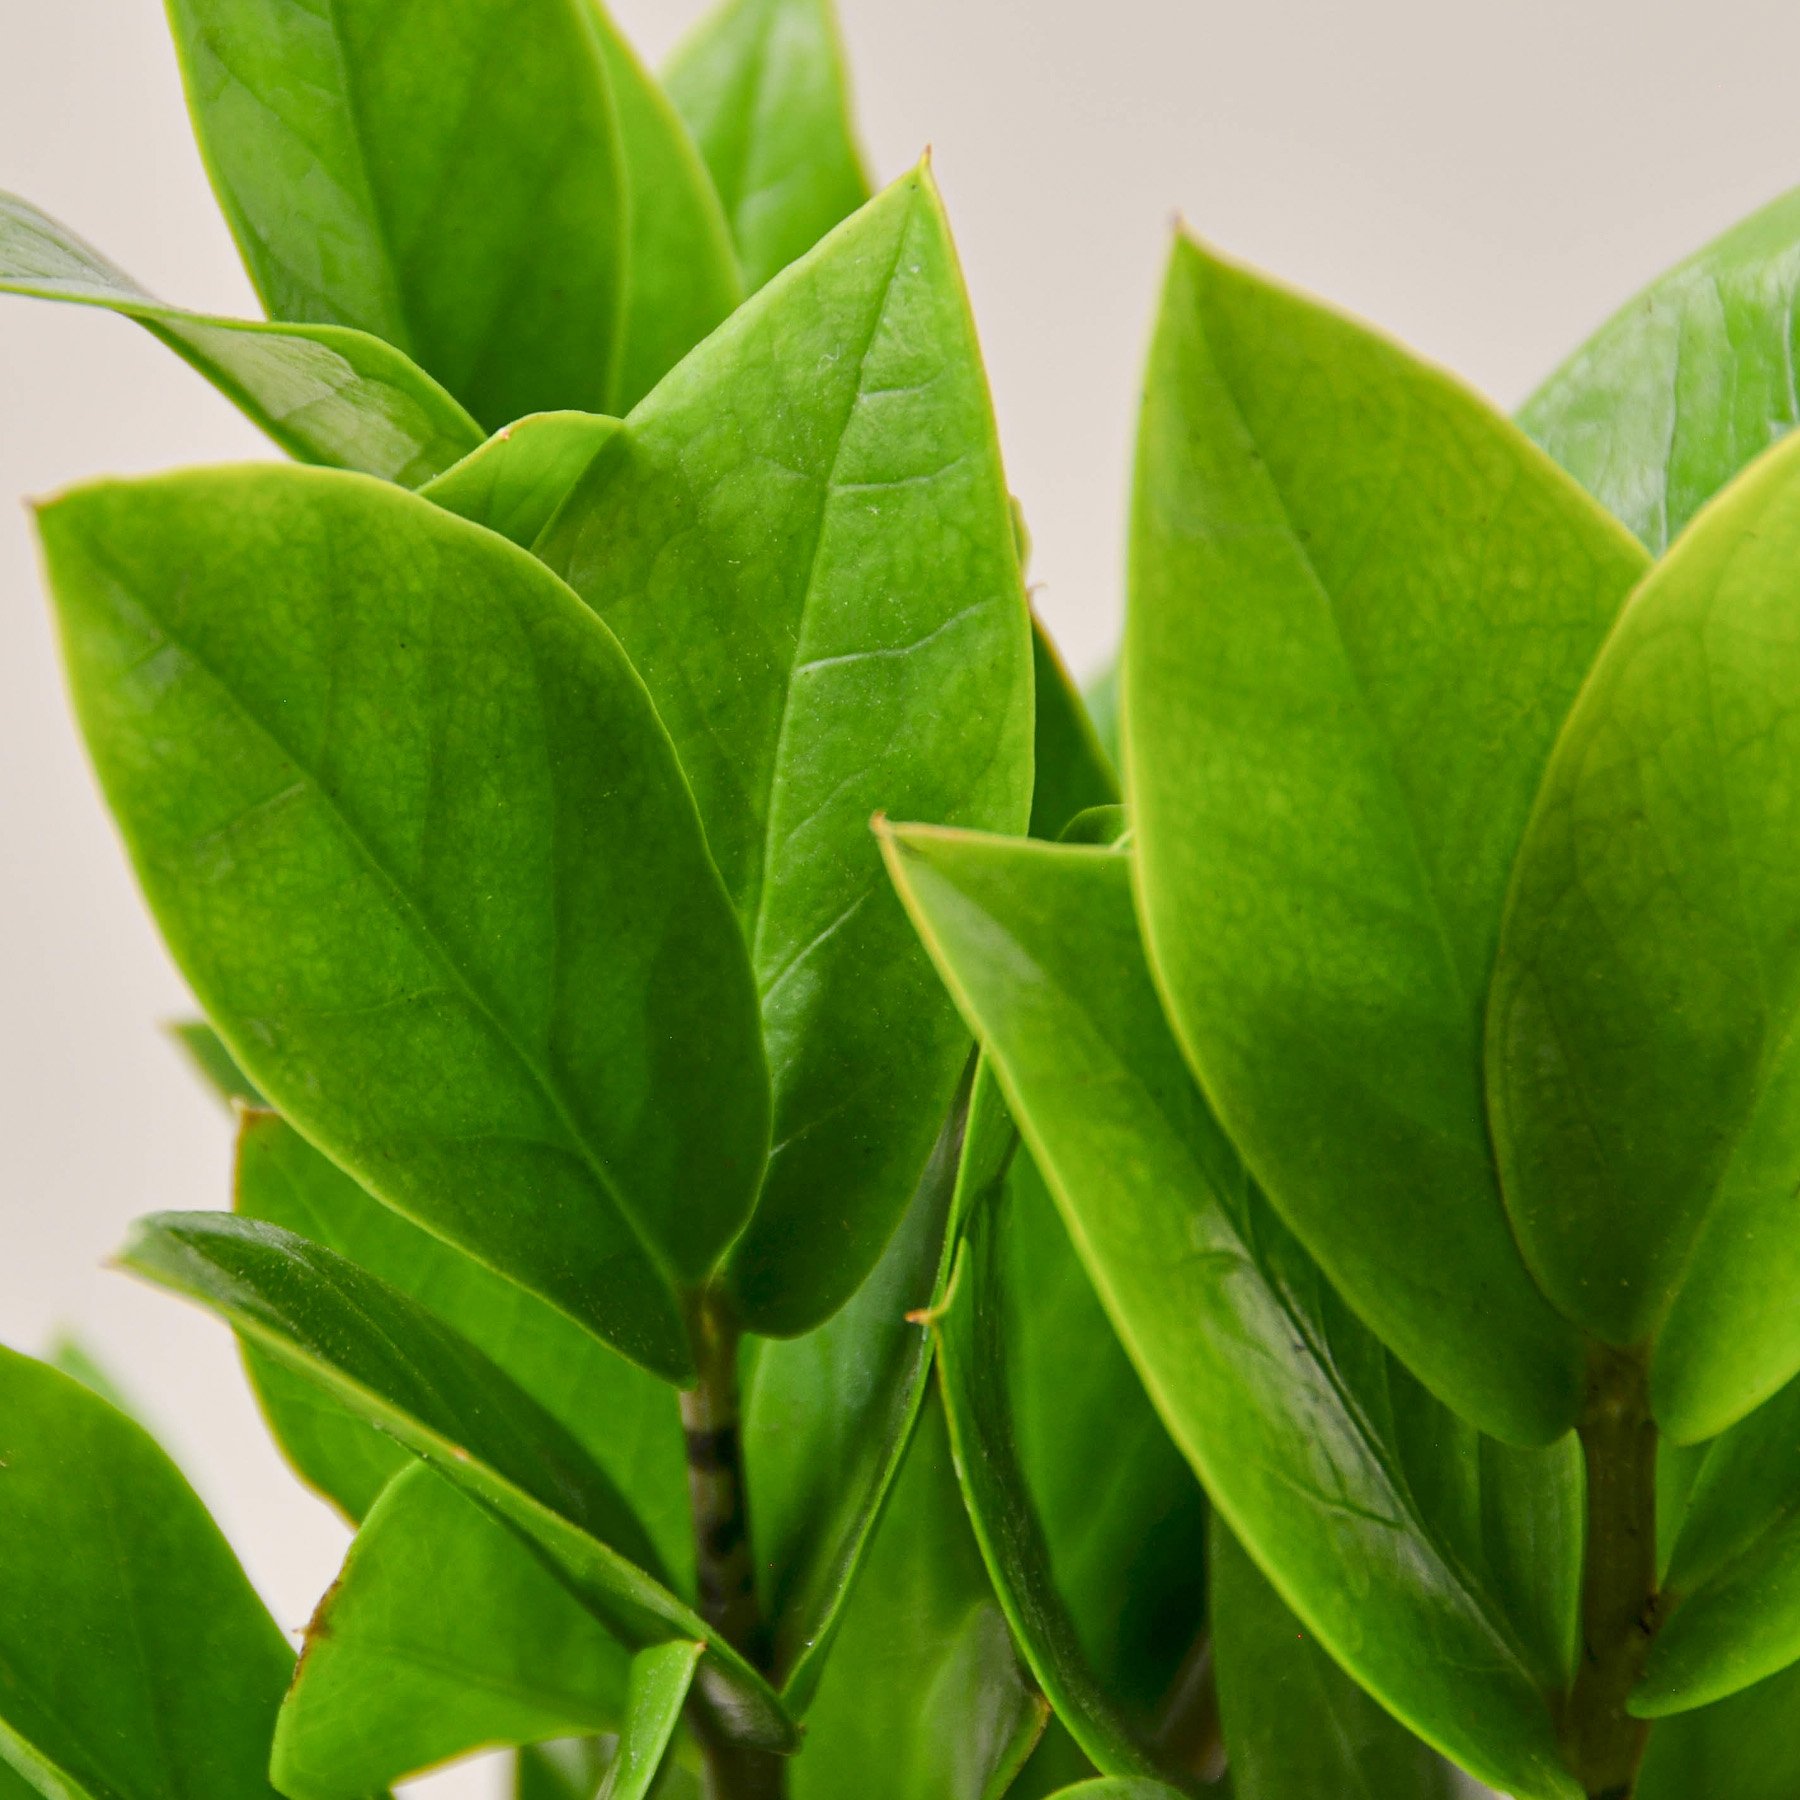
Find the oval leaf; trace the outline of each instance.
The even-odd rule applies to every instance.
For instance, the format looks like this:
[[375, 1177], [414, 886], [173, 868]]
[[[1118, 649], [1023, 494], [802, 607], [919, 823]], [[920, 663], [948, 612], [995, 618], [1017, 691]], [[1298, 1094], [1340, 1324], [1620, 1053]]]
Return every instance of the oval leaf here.
[[1580, 1392], [1576, 1336], [1534, 1288], [1509, 1230], [1482, 1115], [1481, 1026], [1508, 871], [1558, 725], [1645, 555], [1511, 426], [1464, 389], [1365, 329], [1179, 240], [1173, 256], [1148, 376], [1139, 451], [1125, 660], [1127, 792], [1138, 837], [1146, 943], [1176, 1031], [1229, 1133], [1275, 1205], [1350, 1303], [1439, 1395], [1488, 1431], [1519, 1443], [1547, 1443], [1574, 1422]]
[[757, 1187], [768, 1117], [753, 993], [743, 946], [668, 741], [616, 641], [540, 565], [508, 544], [398, 490], [346, 474], [252, 467], [90, 487], [39, 513], [78, 716], [163, 935], [235, 1058], [285, 1115], [390, 1204], [557, 1305], [650, 1369], [680, 1379], [691, 1367], [675, 1286], [700, 1280], [741, 1225]]
[[539, 549], [619, 635], [672, 734], [751, 945], [775, 1087], [775, 1149], [754, 1219], [733, 1250], [726, 1276], [747, 1326], [792, 1336], [826, 1319], [867, 1275], [914, 1187], [955, 1085], [968, 1043], [884, 879], [866, 823], [877, 807], [1008, 831], [1026, 823], [1031, 786], [1031, 638], [989, 401], [941, 203], [923, 169], [897, 184], [746, 305], [662, 385], [603, 450]]

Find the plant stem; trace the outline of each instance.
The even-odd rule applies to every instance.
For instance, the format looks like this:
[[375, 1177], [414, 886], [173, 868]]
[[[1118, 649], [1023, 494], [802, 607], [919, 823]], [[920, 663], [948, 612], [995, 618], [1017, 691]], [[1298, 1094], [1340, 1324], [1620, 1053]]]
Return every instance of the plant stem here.
[[[696, 1556], [697, 1610], [707, 1624], [758, 1668], [766, 1668], [767, 1649], [757, 1592], [741, 1443], [738, 1369], [739, 1331], [715, 1296], [702, 1294], [690, 1310], [690, 1329], [698, 1371], [697, 1384], [680, 1395]], [[706, 1757], [709, 1800], [783, 1800], [786, 1791], [785, 1758], [731, 1741], [709, 1708], [695, 1707], [690, 1716]]]
[[1640, 1673], [1657, 1623], [1655, 1499], [1656, 1430], [1649, 1411], [1645, 1362], [1642, 1354], [1599, 1347], [1590, 1356], [1588, 1391], [1579, 1430], [1586, 1470], [1587, 1526], [1582, 1591], [1582, 1657], [1563, 1718], [1563, 1740], [1570, 1764], [1591, 1800], [1630, 1800], [1649, 1726], [1629, 1716], [1624, 1704]]

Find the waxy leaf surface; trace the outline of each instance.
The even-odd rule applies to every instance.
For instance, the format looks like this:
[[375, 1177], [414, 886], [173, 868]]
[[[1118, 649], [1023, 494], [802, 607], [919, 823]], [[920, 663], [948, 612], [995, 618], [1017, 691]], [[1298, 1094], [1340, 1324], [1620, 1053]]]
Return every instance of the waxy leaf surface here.
[[1215, 1519], [1209, 1568], [1220, 1717], [1228, 1752], [1232, 1800], [1459, 1800], [1465, 1791], [1452, 1768], [1344, 1674], [1283, 1603], [1227, 1529]]
[[1146, 387], [1137, 472], [1125, 662], [1127, 795], [1138, 837], [1147, 946], [1176, 1031], [1228, 1131], [1274, 1204], [1348, 1301], [1438, 1394], [1487, 1430], [1517, 1443], [1547, 1443], [1574, 1422], [1579, 1390], [1576, 1335], [1534, 1288], [1509, 1229], [1482, 1115], [1481, 1028], [1508, 872], [1558, 726], [1626, 593], [1647, 562], [1643, 550], [1517, 431], [1467, 391], [1364, 328], [1180, 240], [1173, 254]]
[[1569, 1314], [1612, 1343], [1651, 1345], [1651, 1398], [1659, 1424], [1681, 1442], [1713, 1437], [1800, 1370], [1800, 1244], [1790, 1227], [1800, 1167], [1800, 866], [1791, 851], [1800, 822], [1800, 711], [1793, 698], [1800, 675], [1800, 445], [1767, 457], [1701, 518], [1647, 579], [1611, 637], [1562, 734], [1519, 857], [1491, 999], [1488, 1062], [1491, 1124], [1516, 1230], [1538, 1280]]
[[534, 415], [506, 427], [422, 489], [423, 497], [530, 550], [607, 440], [619, 428], [616, 419], [577, 411]]
[[523, 1743], [585, 1731], [616, 1730], [624, 1715], [631, 1654], [570, 1596], [512, 1530], [430, 1468], [415, 1462], [393, 1481], [370, 1512], [311, 1624], [296, 1680], [281, 1709], [273, 1747], [272, 1776], [289, 1800], [365, 1800], [388, 1784], [486, 1746]]
[[220, 1534], [185, 1481], [143, 1429], [69, 1376], [6, 1350], [0, 1352], [0, 1738], [0, 1775], [13, 1774], [8, 1793], [47, 1794], [62, 1800], [192, 1800], [199, 1795], [274, 1800], [267, 1776], [268, 1743], [294, 1659]]
[[99, 307], [133, 319], [166, 344], [237, 404], [280, 447], [305, 462], [370, 474], [414, 487], [454, 465], [481, 445], [482, 430], [452, 397], [387, 341], [338, 325], [282, 325], [210, 317], [163, 304], [73, 234], [21, 199], [0, 193], [0, 292]]
[[1698, 510], [1746, 465], [1800, 421], [1795, 369], [1800, 347], [1800, 190], [1758, 211], [1636, 295], [1527, 401], [1517, 417], [1524, 430], [1659, 556]]
[[1507, 1598], [1482, 1532], [1481, 1466], [1468, 1455], [1473, 1433], [1430, 1399], [1349, 1313], [1254, 1188], [1199, 1092], [1166, 1025], [1139, 946], [1126, 856], [913, 827], [890, 838], [890, 864], [940, 967], [975, 1029], [1114, 1324], [1166, 1424], [1232, 1527], [1335, 1656], [1422, 1736], [1481, 1778], [1529, 1800], [1574, 1800], [1577, 1790], [1562, 1769], [1544, 1693], [1561, 1686], [1569, 1629], [1540, 1630], [1540, 1614], [1563, 1610]]
[[[271, 1112], [249, 1111], [240, 1123], [234, 1203], [238, 1215], [281, 1227], [341, 1254], [424, 1306], [486, 1354], [569, 1432], [627, 1500], [680, 1593], [692, 1592], [693, 1550], [684, 1447], [675, 1395], [664, 1382], [631, 1364], [545, 1303], [383, 1206]], [[332, 1404], [315, 1386], [251, 1350], [251, 1368], [273, 1430], [302, 1473], [353, 1518], [360, 1518], [387, 1482], [411, 1458], [394, 1440]]]
[[645, 1366], [679, 1379], [691, 1366], [675, 1290], [702, 1278], [744, 1220], [761, 1170], [768, 1103], [745, 950], [665, 732], [615, 639], [541, 565], [509, 544], [397, 489], [343, 473], [248, 467], [82, 489], [39, 513], [77, 714], [163, 935], [234, 1057], [285, 1116], [387, 1202], [567, 1312]]
[[646, 1800], [659, 1775], [706, 1645], [680, 1640], [645, 1648], [631, 1658], [626, 1708], [613, 1761], [596, 1800]]
[[1702, 1796], [1729, 1796], [1729, 1800], [1787, 1800], [1800, 1791], [1800, 1735], [1793, 1727], [1800, 1708], [1800, 1668], [1793, 1668], [1714, 1705], [1660, 1721], [1652, 1729], [1634, 1800], [1698, 1800]]
[[775, 1090], [774, 1148], [755, 1216], [732, 1252], [726, 1277], [746, 1325], [791, 1336], [826, 1319], [867, 1275], [913, 1190], [949, 1101], [968, 1041], [883, 877], [868, 822], [876, 809], [1009, 831], [1027, 822], [1031, 779], [1030, 631], [988, 395], [942, 207], [924, 169], [897, 183], [756, 296], [665, 381], [604, 448], [538, 549], [618, 634], [672, 735], [751, 948]]
[[[141, 1221], [120, 1259], [124, 1266], [219, 1313], [238, 1333], [386, 1431], [518, 1531], [568, 1588], [619, 1640], [635, 1648], [681, 1636], [704, 1641], [707, 1627], [654, 1576], [655, 1552], [618, 1492], [569, 1434], [474, 1346], [407, 1297], [333, 1252], [269, 1225], [215, 1214], [169, 1214]], [[747, 1740], [785, 1751], [796, 1743], [794, 1730], [768, 1685], [728, 1645], [712, 1642], [700, 1680], [723, 1725]]]
[[870, 189], [852, 129], [847, 78], [831, 0], [728, 0], [685, 41], [664, 74], [670, 97], [694, 134], [727, 212], [747, 282], [753, 291], [797, 258], [869, 198]]

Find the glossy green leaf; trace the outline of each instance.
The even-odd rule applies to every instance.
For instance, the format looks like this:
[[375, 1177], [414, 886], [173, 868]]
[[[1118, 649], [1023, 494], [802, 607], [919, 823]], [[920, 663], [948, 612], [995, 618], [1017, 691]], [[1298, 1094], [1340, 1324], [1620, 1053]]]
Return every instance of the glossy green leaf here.
[[669, 95], [692, 131], [726, 208], [748, 284], [753, 291], [795, 260], [870, 197], [870, 189], [852, 128], [846, 70], [830, 0], [727, 0], [684, 43], [664, 74]]
[[[1502, 1606], [1482, 1532], [1482, 1470], [1469, 1431], [1435, 1403], [1346, 1311], [1252, 1185], [1193, 1082], [1165, 1022], [1139, 946], [1126, 856], [912, 827], [889, 838], [890, 864], [927, 941], [981, 1041], [1119, 1335], [1167, 1426], [1233, 1528], [1330, 1651], [1418, 1733], [1481, 1778], [1529, 1800], [1574, 1799], [1542, 1694], [1560, 1686], [1568, 1655], [1567, 1603]], [[1567, 1489], [1568, 1457], [1559, 1451], [1547, 1485]], [[1571, 1559], [1549, 1556], [1547, 1574]]]
[[354, 1541], [340, 1575], [314, 1615], [297, 1675], [280, 1713], [273, 1746], [272, 1779], [289, 1800], [363, 1800], [394, 1782], [480, 1748], [620, 1727], [632, 1658], [563, 1588], [523, 1542], [474, 1500], [423, 1464], [413, 1463], [385, 1490]]
[[608, 1739], [579, 1738], [553, 1741], [521, 1748], [516, 1758], [513, 1800], [595, 1800], [611, 1756]]
[[[707, 1638], [705, 1625], [653, 1576], [654, 1551], [612, 1485], [570, 1435], [481, 1352], [406, 1296], [333, 1252], [272, 1226], [216, 1214], [163, 1215], [140, 1223], [121, 1258], [123, 1265], [220, 1313], [239, 1334], [396, 1438], [518, 1531], [563, 1582], [621, 1641], [634, 1648], [675, 1637]], [[701, 1678], [709, 1702], [734, 1733], [772, 1748], [792, 1748], [795, 1733], [767, 1684], [726, 1645], [714, 1642]]]
[[1180, 1800], [1179, 1791], [1158, 1781], [1140, 1778], [1105, 1778], [1082, 1782], [1061, 1790], [1052, 1800]]
[[869, 1278], [832, 1320], [799, 1338], [760, 1342], [744, 1398], [743, 1447], [753, 1515], [763, 1614], [771, 1626], [771, 1666], [788, 1708], [798, 1714], [810, 1704], [878, 1521], [896, 1479], [925, 1394], [932, 1356], [931, 1336], [917, 1317], [941, 1298], [949, 1273], [951, 1210], [961, 1176], [969, 1101], [966, 1088], [957, 1095], [906, 1215]]
[[161, 1450], [138, 1425], [68, 1375], [0, 1349], [0, 1705], [0, 1770], [16, 1774], [10, 1789], [68, 1800], [191, 1800], [202, 1794], [274, 1800], [266, 1775], [268, 1744], [293, 1657], [200, 1502]]
[[1718, 1704], [1658, 1722], [1651, 1732], [1646, 1755], [1634, 1794], [1636, 1800], [1776, 1800], [1789, 1800], [1800, 1791], [1800, 1735], [1793, 1726], [1800, 1709], [1800, 1668], [1794, 1668]]
[[989, 399], [941, 202], [924, 168], [891, 188], [745, 305], [624, 423], [547, 533], [539, 551], [616, 630], [674, 739], [751, 947], [775, 1088], [774, 1151], [754, 1219], [733, 1250], [726, 1277], [746, 1324], [769, 1335], [795, 1335], [827, 1318], [867, 1275], [912, 1192], [954, 1088], [968, 1042], [884, 879], [867, 821], [878, 808], [1008, 831], [1027, 822], [1031, 776], [1030, 635]]
[[1036, 705], [1034, 745], [1035, 780], [1029, 830], [1031, 836], [1054, 840], [1074, 817], [1091, 808], [1117, 803], [1120, 798], [1118, 779], [1107, 751], [1103, 748], [1084, 703], [1044, 625], [1034, 617], [1034, 678]]
[[265, 1108], [267, 1101], [244, 1074], [211, 1026], [200, 1020], [174, 1022], [167, 1029], [205, 1084], [230, 1108], [236, 1103]]
[[1508, 1226], [1482, 1114], [1481, 1029], [1508, 872], [1556, 731], [1618, 607], [1647, 560], [1639, 547], [1514, 429], [1466, 390], [1378, 336], [1178, 239], [1147, 378], [1135, 497], [1124, 726], [1147, 944], [1177, 1034], [1230, 1134], [1273, 1202], [1349, 1302], [1436, 1392], [1484, 1428], [1518, 1443], [1547, 1443], [1575, 1421], [1580, 1367], [1576, 1336], [1534, 1287]]
[[1800, 300], [1800, 195], [1797, 190], [1756, 212], [1632, 298], [1526, 402], [1518, 417], [1524, 429], [1659, 556], [1707, 500], [1800, 420], [1794, 373], [1797, 346], [1796, 305]]
[[1220, 1714], [1228, 1751], [1233, 1800], [1455, 1800], [1464, 1792], [1454, 1770], [1344, 1674], [1283, 1603], [1226, 1527], [1215, 1520], [1211, 1543], [1211, 1601]]
[[[693, 1549], [684, 1446], [675, 1396], [666, 1384], [624, 1360], [554, 1309], [384, 1207], [272, 1113], [252, 1111], [240, 1123], [234, 1202], [238, 1215], [275, 1225], [336, 1251], [421, 1304], [487, 1355], [570, 1433], [626, 1499], [681, 1594], [693, 1592]], [[272, 1428], [304, 1476], [354, 1518], [361, 1517], [392, 1474], [410, 1459], [393, 1439], [333, 1405], [315, 1386], [251, 1350], [251, 1367]]]
[[941, 1407], [927, 1405], [807, 1720], [807, 1745], [790, 1770], [791, 1800], [994, 1800], [1026, 1761], [1044, 1726], [1046, 1710], [1017, 1664], [1003, 1615], [992, 1594], [957, 1491]]
[[275, 325], [200, 315], [162, 303], [68, 230], [21, 199], [0, 192], [0, 292], [95, 306], [136, 320], [227, 395], [284, 450], [303, 461], [370, 474], [413, 487], [446, 470], [481, 444], [481, 429], [449, 394], [387, 341], [338, 325]]
[[1711, 1438], [1800, 1370], [1800, 1244], [1789, 1227], [1800, 1168], [1800, 1062], [1793, 1029], [1800, 1012], [1800, 866], [1790, 854], [1800, 803], [1793, 775], [1800, 731], [1788, 694], [1800, 671], [1795, 555], [1800, 554], [1800, 445], [1765, 458], [1704, 516], [1645, 581], [1607, 645], [1563, 732], [1519, 857], [1491, 999], [1488, 1060], [1491, 1123], [1516, 1230], [1540, 1282], [1568, 1312], [1611, 1343], [1651, 1345], [1651, 1397], [1658, 1423], [1679, 1441]]
[[530, 549], [619, 424], [605, 415], [563, 412], [534, 415], [508, 426], [420, 490], [425, 498]]
[[448, 0], [429, 8], [396, 7], [391, 0], [336, 0], [325, 15], [276, 0], [171, 0], [170, 13], [194, 119], [218, 197], [271, 318], [358, 327], [412, 355], [489, 427], [558, 407], [621, 412], [731, 308], [737, 283], [721, 213], [679, 125], [592, 0]]
[[766, 1140], [767, 1100], [747, 958], [665, 733], [617, 642], [539, 564], [507, 543], [399, 490], [351, 475], [255, 466], [84, 488], [39, 513], [77, 710], [103, 785], [167, 942], [234, 1057], [288, 1119], [396, 1208], [551, 1301], [646, 1366], [679, 1379], [692, 1367], [675, 1289], [702, 1279], [753, 1203]]
[[1112, 1774], [1170, 1774], [1150, 1742], [1155, 1708], [1205, 1621], [1205, 1510], [1198, 1488], [1119, 1348], [1030, 1159], [1022, 1156], [968, 1219], [953, 1286], [936, 1319], [943, 1393], [959, 1477], [985, 1561], [1018, 1643], [1057, 1714], [1098, 1770]]
[[646, 1800], [661, 1769], [706, 1645], [682, 1640], [645, 1648], [632, 1658], [627, 1703], [616, 1752], [597, 1800]]
[[1116, 656], [1083, 690], [1083, 696], [1097, 739], [1106, 755], [1116, 764], [1121, 757], [1120, 724], [1119, 662]]

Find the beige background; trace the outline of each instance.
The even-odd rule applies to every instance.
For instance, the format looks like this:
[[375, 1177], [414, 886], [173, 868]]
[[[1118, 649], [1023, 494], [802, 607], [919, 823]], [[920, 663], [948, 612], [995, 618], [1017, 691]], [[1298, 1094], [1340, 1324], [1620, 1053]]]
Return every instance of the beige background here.
[[[1035, 532], [1042, 605], [1079, 668], [1096, 666], [1117, 630], [1122, 512], [1135, 382], [1170, 217], [1177, 211], [1223, 246], [1372, 317], [1510, 404], [1637, 284], [1800, 176], [1800, 10], [1768, 0], [1520, 0], [1478, 7], [1449, 0], [843, 0], [868, 149], [885, 177], [934, 144], [989, 355], [1013, 480]], [[66, 717], [24, 515], [11, 501], [89, 474], [266, 454], [257, 435], [174, 358], [130, 326], [86, 312], [0, 298], [0, 1339], [31, 1349], [72, 1321], [160, 1419], [285, 1625], [298, 1627], [335, 1566], [343, 1533], [288, 1477], [260, 1434], [222, 1330], [98, 1266], [137, 1212], [223, 1202], [226, 1129], [154, 1027], [182, 1009], [181, 990], [140, 911]], [[218, 310], [248, 310], [249, 294], [193, 153], [155, 0], [0, 0], [0, 182], [58, 214], [167, 298]], [[617, 0], [621, 20], [656, 57], [702, 9], [696, 0]], [[429, 1783], [434, 1795], [486, 1793], [480, 1774]]]

